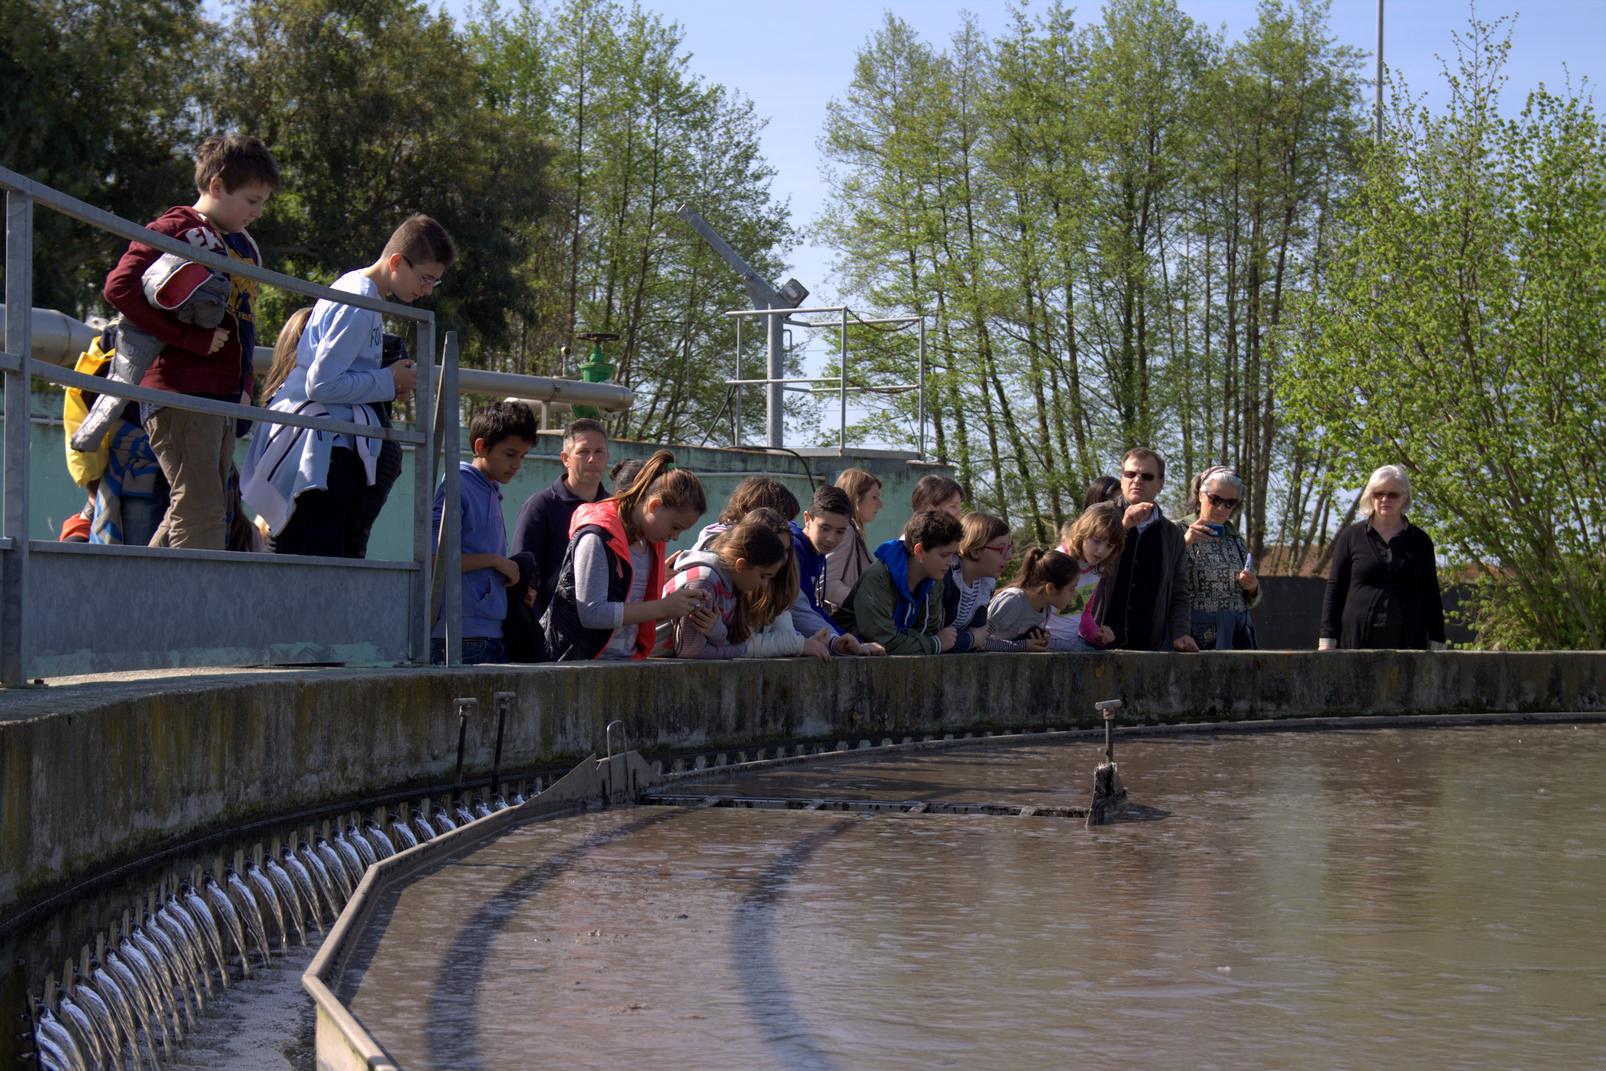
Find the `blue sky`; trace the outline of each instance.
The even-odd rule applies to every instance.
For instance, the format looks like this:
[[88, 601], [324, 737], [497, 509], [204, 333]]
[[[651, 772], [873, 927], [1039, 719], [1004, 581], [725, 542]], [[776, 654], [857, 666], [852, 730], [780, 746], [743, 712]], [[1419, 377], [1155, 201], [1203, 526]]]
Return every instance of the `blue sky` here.
[[[811, 0], [807, 3], [762, 5], [721, 0], [655, 0], [642, 5], [683, 26], [692, 72], [745, 93], [767, 124], [763, 134], [764, 153], [777, 170], [775, 195], [790, 202], [794, 223], [807, 229], [826, 200], [816, 143], [822, 131], [827, 100], [841, 94], [850, 80], [855, 53], [891, 10], [939, 45], [957, 29], [963, 9], [975, 13], [984, 32], [995, 35], [1007, 29], [1011, 5], [1003, 0], [971, 0], [967, 4], [930, 0], [881, 4], [850, 0]], [[1559, 89], [1570, 71], [1574, 86], [1586, 75], [1593, 85], [1606, 79], [1606, 0], [1528, 0], [1524, 3], [1484, 1], [1475, 6], [1478, 17], [1486, 21], [1517, 12], [1508, 64], [1507, 111], [1520, 109], [1525, 92], [1542, 81]], [[1443, 101], [1439, 56], [1454, 57], [1452, 31], [1464, 29], [1474, 6], [1464, 0], [1386, 0], [1384, 53], [1387, 67], [1432, 104]], [[1333, 0], [1329, 27], [1338, 41], [1374, 53], [1376, 38], [1377, 0]], [[1185, 13], [1237, 39], [1255, 20], [1255, 0], [1179, 0]], [[810, 304], [833, 302], [834, 292], [829, 280], [830, 251], [806, 241], [791, 253], [792, 271], [811, 291]], [[468, 0], [443, 0], [439, 5], [459, 19], [474, 5]], [[1101, 3], [1077, 4], [1078, 22], [1097, 19]]]

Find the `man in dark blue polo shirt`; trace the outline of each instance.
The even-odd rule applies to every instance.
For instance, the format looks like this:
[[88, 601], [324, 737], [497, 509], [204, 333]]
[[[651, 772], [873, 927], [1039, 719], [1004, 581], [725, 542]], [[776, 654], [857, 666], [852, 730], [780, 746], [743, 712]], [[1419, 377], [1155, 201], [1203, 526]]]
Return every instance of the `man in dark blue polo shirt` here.
[[526, 551], [532, 554], [539, 569], [539, 584], [533, 612], [538, 622], [551, 600], [568, 541], [570, 519], [581, 504], [600, 500], [609, 494], [602, 482], [609, 460], [609, 442], [603, 425], [598, 420], [582, 418], [574, 421], [565, 429], [560, 456], [565, 472], [548, 487], [530, 497], [521, 508], [515, 527], [510, 553]]

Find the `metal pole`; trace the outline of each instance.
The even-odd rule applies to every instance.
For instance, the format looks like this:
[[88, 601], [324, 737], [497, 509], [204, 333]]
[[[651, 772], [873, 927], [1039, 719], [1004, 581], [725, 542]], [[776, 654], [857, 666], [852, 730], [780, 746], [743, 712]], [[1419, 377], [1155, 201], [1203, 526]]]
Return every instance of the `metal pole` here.
[[918, 386], [918, 455], [921, 460], [925, 460], [926, 454], [925, 444], [926, 422], [926, 324], [924, 314], [919, 320], [919, 363]]
[[846, 448], [847, 372], [848, 353], [847, 332], [847, 306], [841, 309], [840, 334], [841, 361], [840, 366], [841, 378], [839, 394], [839, 452], [844, 453]]
[[1380, 144], [1382, 137], [1383, 114], [1384, 44], [1384, 0], [1378, 0], [1377, 29], [1376, 85], [1375, 90], [1375, 123], [1374, 140]]
[[785, 377], [783, 338], [784, 321], [788, 313], [784, 308], [778, 308], [772, 304], [770, 308], [775, 310], [768, 317], [766, 376], [770, 382], [766, 385], [766, 445], [771, 448], [784, 447], [784, 386], [779, 381]]
[[445, 663], [448, 667], [461, 665], [462, 590], [461, 575], [461, 518], [459, 401], [456, 335], [449, 332], [443, 357], [442, 396], [444, 417], [443, 462], [443, 478], [444, 486], [440, 565], [444, 579]]
[[433, 593], [434, 535], [430, 508], [434, 484], [435, 382], [435, 326], [432, 320], [417, 323], [415, 342], [418, 364], [414, 398], [415, 430], [423, 431], [424, 441], [414, 447], [413, 528], [413, 550], [415, 566], [411, 603], [415, 616], [411, 633], [411, 662], [426, 666], [429, 662], [429, 639], [433, 624]]
[[455, 699], [456, 712], [459, 718], [459, 734], [452, 792], [454, 800], [461, 794], [463, 765], [465, 760], [466, 732], [469, 717], [473, 713], [477, 713], [478, 704], [477, 699], [467, 697]]
[[490, 792], [493, 796], [500, 791], [500, 765], [502, 754], [506, 716], [516, 697], [513, 692], [495, 692], [493, 698], [496, 710], [497, 722]]
[[5, 350], [19, 362], [16, 369], [4, 372], [5, 412], [3, 534], [11, 540], [11, 549], [1, 558], [0, 581], [0, 685], [18, 686], [27, 682], [30, 664], [26, 623], [29, 606], [29, 453], [31, 358], [33, 198], [27, 193], [9, 189], [6, 194], [5, 292], [8, 311], [4, 334]]
[[[742, 390], [741, 386], [734, 386], [732, 400], [732, 419], [733, 423], [732, 446], [738, 448], [741, 444], [742, 431], [741, 416], [741, 400]], [[736, 329], [735, 378], [739, 380], [743, 378], [742, 371], [742, 342], [741, 331], [743, 320], [739, 317], [735, 319]]]

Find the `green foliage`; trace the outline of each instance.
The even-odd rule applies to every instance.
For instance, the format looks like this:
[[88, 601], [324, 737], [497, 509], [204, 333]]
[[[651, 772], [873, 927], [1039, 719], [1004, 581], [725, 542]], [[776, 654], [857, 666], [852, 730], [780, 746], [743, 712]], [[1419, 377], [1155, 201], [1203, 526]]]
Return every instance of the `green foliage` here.
[[1347, 209], [1352, 231], [1335, 254], [1324, 291], [1304, 301], [1300, 337], [1283, 386], [1288, 407], [1324, 441], [1344, 444], [1335, 454], [1341, 475], [1356, 483], [1375, 464], [1398, 461], [1411, 471], [1420, 513], [1442, 549], [1473, 565], [1480, 577], [1478, 621], [1482, 643], [1509, 648], [1606, 647], [1606, 470], [1599, 453], [1606, 434], [1606, 130], [1587, 101], [1534, 90], [1519, 118], [1505, 120], [1496, 109], [1508, 41], [1495, 25], [1474, 21], [1449, 79], [1452, 101], [1441, 116], [1411, 105], [1403, 88], [1397, 92], [1387, 138], [1365, 161], [1365, 180]]
[[[508, 121], [484, 86], [468, 42], [447, 17], [431, 14], [425, 5], [387, 0], [276, 0], [239, 6], [226, 45], [214, 62], [208, 104], [219, 125], [252, 132], [270, 144], [286, 179], [255, 232], [273, 266], [292, 273], [326, 279], [375, 261], [393, 228], [414, 211], [434, 215], [449, 229], [460, 248], [460, 259], [435, 300], [442, 327], [462, 329], [471, 355], [502, 346], [510, 338], [510, 315], [534, 315], [528, 278], [533, 222], [547, 209], [547, 147], [530, 126]], [[270, 321], [290, 312], [283, 299], [265, 303]]]
[[[108, 211], [144, 223], [172, 204], [193, 202], [193, 165], [181, 154], [194, 138], [190, 101], [200, 71], [194, 62], [215, 29], [202, 19], [200, 0], [0, 0], [0, 164]], [[34, 269], [35, 304], [85, 316], [95, 305], [104, 276], [125, 243], [51, 211], [39, 208], [35, 213], [36, 241], [49, 254], [36, 257]]]
[[[986, 505], [1042, 537], [1077, 509], [1087, 483], [1139, 442], [1170, 456], [1176, 492], [1191, 473], [1223, 460], [1250, 478], [1247, 524], [1259, 557], [1268, 541], [1292, 542], [1322, 514], [1326, 459], [1307, 454], [1300, 429], [1283, 427], [1272, 387], [1277, 333], [1289, 293], [1315, 285], [1330, 200], [1352, 180], [1356, 101], [1355, 58], [1326, 37], [1324, 3], [1266, 3], [1246, 40], [1229, 48], [1183, 14], [1175, 0], [1109, 0], [1098, 22], [1080, 27], [1058, 3], [1033, 18], [1018, 11], [1008, 34], [989, 42], [969, 23], [939, 52], [892, 15], [860, 52], [852, 83], [830, 109], [824, 140], [835, 193], [819, 229], [840, 251], [839, 269], [850, 295], [872, 308], [933, 315], [932, 441]], [[913, 444], [916, 398], [854, 430]], [[907, 344], [876, 348], [872, 375], [882, 382], [907, 380], [913, 361]]]

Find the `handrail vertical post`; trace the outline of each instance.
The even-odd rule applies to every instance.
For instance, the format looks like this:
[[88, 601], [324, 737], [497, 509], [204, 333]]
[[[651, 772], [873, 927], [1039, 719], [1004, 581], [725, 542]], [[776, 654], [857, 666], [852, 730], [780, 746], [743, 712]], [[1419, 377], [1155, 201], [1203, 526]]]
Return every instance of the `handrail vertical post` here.
[[413, 549], [415, 566], [411, 604], [415, 611], [410, 641], [413, 664], [429, 664], [429, 640], [432, 627], [432, 569], [434, 562], [434, 537], [430, 507], [433, 488], [433, 440], [435, 411], [434, 398], [434, 323], [432, 318], [417, 322], [415, 344], [418, 373], [414, 391], [415, 430], [423, 432], [424, 442], [414, 446], [414, 480]]
[[924, 313], [919, 319], [919, 350], [918, 393], [918, 456], [923, 462], [926, 458], [925, 442], [926, 438], [926, 323]]
[[455, 332], [448, 332], [443, 353], [441, 410], [443, 421], [442, 453], [444, 486], [440, 565], [442, 573], [445, 634], [445, 663], [448, 667], [460, 665], [462, 659], [461, 509], [460, 462], [461, 456], [457, 340]]
[[848, 316], [847, 305], [841, 308], [840, 325], [840, 352], [841, 356], [840, 367], [841, 372], [839, 398], [839, 452], [845, 453], [846, 445], [847, 400], [848, 378], [847, 368], [848, 360], [847, 320]]
[[4, 372], [5, 409], [3, 534], [11, 539], [11, 550], [5, 557], [0, 586], [0, 686], [25, 684], [31, 667], [26, 627], [29, 605], [29, 458], [32, 309], [33, 198], [25, 190], [6, 190], [5, 294], [6, 298], [5, 350], [19, 358], [18, 368]]
[[[739, 384], [733, 387], [732, 408], [733, 435], [731, 446], [740, 448], [742, 432], [741, 415], [741, 402], [742, 388]], [[735, 377], [739, 382], [742, 378], [742, 320], [739, 316], [736, 320]]]

